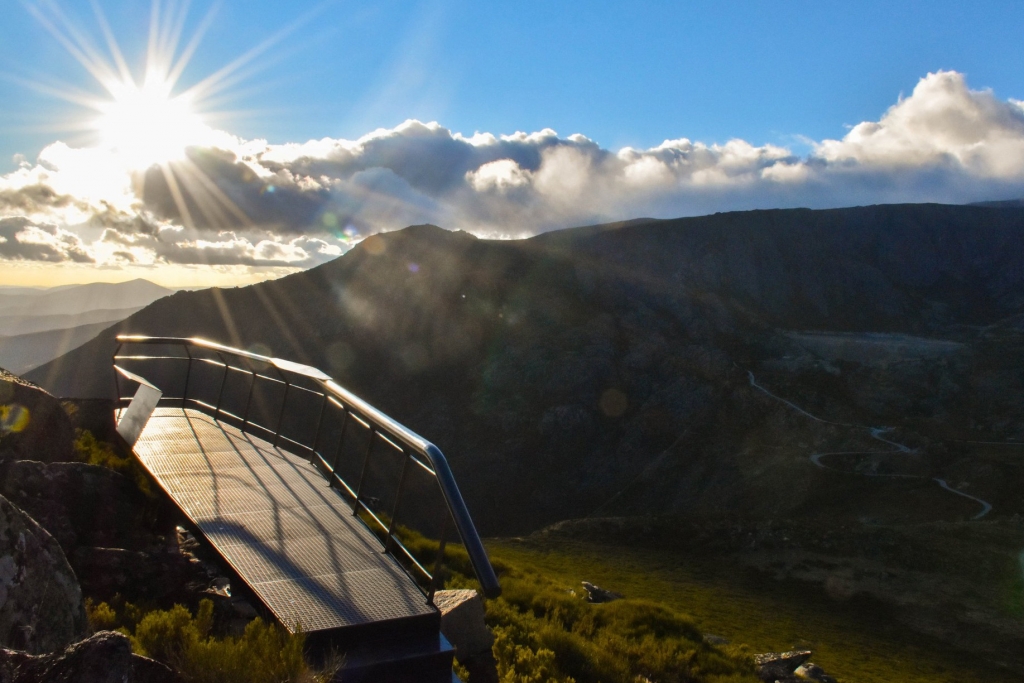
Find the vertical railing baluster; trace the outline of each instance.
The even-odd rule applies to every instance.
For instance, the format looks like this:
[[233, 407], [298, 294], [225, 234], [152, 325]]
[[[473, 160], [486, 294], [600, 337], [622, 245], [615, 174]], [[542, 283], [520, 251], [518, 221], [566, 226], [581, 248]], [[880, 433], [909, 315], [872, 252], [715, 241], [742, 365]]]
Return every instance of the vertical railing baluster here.
[[376, 429], [371, 427], [368, 444], [360, 476], [356, 490], [356, 495], [353, 508], [353, 514], [358, 515], [362, 489], [370, 458], [375, 443]]
[[337, 469], [341, 456], [348, 422], [349, 412], [347, 409], [343, 409], [343, 413], [342, 424], [338, 444], [333, 462], [330, 466], [331, 470], [329, 474], [329, 486], [333, 489], [335, 477], [341, 480], [340, 476], [336, 474]]
[[327, 404], [327, 394], [324, 392], [320, 411], [318, 416], [316, 429], [312, 449], [311, 448], [313, 456], [318, 456], [317, 449], [319, 445], [322, 424]]
[[217, 355], [224, 365], [224, 372], [220, 386], [215, 408], [215, 419], [218, 419], [221, 411], [221, 405], [227, 377], [230, 369], [229, 365], [221, 353], [217, 351]]
[[119, 420], [119, 415], [121, 408], [121, 403], [122, 399], [119, 378], [119, 374], [116, 368], [117, 366], [117, 357], [124, 345], [119, 343], [112, 357], [112, 360], [115, 388], [117, 402], [116, 403], [117, 417]]
[[446, 508], [443, 513], [438, 551], [427, 597], [427, 603], [432, 605], [436, 591], [440, 586], [441, 574], [443, 567], [443, 561], [447, 538], [447, 533], [449, 514]]
[[274, 440], [273, 445], [277, 448], [280, 438], [280, 433], [282, 428], [284, 416], [288, 398], [289, 391], [291, 384], [285, 379], [285, 388], [284, 395], [279, 413], [277, 424], [274, 434]]
[[389, 551], [396, 526], [397, 513], [405, 480], [409, 465], [411, 456], [403, 451], [405, 457], [396, 492], [395, 497], [384, 546], [384, 553]]
[[252, 377], [247, 396], [243, 417], [242, 432], [246, 432], [249, 420], [248, 419], [250, 408], [252, 398], [257, 377], [255, 370], [249, 372], [251, 372]]
[[190, 383], [193, 358], [188, 346], [183, 344], [183, 347], [188, 357], [188, 361], [182, 402], [182, 408], [185, 409], [186, 404], [188, 397], [188, 392]]

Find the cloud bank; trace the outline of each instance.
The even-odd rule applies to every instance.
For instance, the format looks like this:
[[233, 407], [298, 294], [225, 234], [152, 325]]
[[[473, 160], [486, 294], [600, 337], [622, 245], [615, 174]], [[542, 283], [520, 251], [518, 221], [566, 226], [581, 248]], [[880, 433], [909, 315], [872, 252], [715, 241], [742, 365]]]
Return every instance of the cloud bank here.
[[962, 73], [939, 72], [928, 75], [878, 119], [853, 126], [842, 139], [813, 142], [806, 156], [776, 145], [757, 146], [738, 139], [720, 145], [677, 138], [648, 149], [608, 150], [582, 135], [560, 136], [553, 130], [499, 136], [484, 132], [467, 137], [436, 124], [410, 120], [393, 129], [379, 129], [355, 141], [329, 138], [297, 144], [270, 144], [221, 134], [216, 147], [189, 148], [186, 161], [138, 172], [127, 171], [102, 149], [74, 149], [58, 141], [44, 150], [37, 161], [0, 178], [0, 260], [92, 262], [103, 265], [207, 264], [282, 269], [304, 268], [330, 260], [367, 234], [428, 222], [489, 237], [519, 237], [559, 228], [641, 216], [670, 217], [740, 209], [803, 206], [817, 208], [872, 203], [931, 201], [953, 203], [1024, 196], [1024, 103], [969, 88]]

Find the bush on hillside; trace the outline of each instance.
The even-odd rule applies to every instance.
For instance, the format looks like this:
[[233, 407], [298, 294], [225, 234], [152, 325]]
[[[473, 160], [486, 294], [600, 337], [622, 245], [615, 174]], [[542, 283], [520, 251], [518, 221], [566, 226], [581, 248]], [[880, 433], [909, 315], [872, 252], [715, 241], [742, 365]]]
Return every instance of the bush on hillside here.
[[508, 569], [502, 578], [503, 596], [487, 603], [487, 620], [497, 635], [494, 650], [502, 683], [633, 683], [645, 679], [662, 683], [724, 683], [756, 680], [750, 656], [743, 648], [720, 648], [705, 643], [700, 631], [690, 619], [656, 603], [640, 600], [621, 600], [604, 604], [591, 604], [571, 590], [557, 586], [542, 576]]
[[111, 445], [96, 438], [92, 432], [84, 429], [77, 429], [74, 445], [75, 450], [82, 462], [103, 467], [119, 473], [133, 481], [139, 490], [148, 497], [152, 498], [154, 494], [148, 477], [135, 459], [130, 456], [123, 456], [117, 453]]
[[195, 615], [179, 604], [170, 609], [145, 612], [127, 602], [120, 611], [106, 603], [87, 604], [89, 619], [94, 629], [116, 629], [129, 636], [134, 652], [164, 662], [177, 670], [184, 680], [193, 683], [325, 683], [333, 677], [334, 671], [313, 672], [305, 663], [303, 653], [305, 637], [301, 634], [290, 634], [280, 626], [265, 623], [258, 618], [249, 623], [241, 637], [218, 637], [213, 634], [213, 603], [209, 600], [202, 600]]

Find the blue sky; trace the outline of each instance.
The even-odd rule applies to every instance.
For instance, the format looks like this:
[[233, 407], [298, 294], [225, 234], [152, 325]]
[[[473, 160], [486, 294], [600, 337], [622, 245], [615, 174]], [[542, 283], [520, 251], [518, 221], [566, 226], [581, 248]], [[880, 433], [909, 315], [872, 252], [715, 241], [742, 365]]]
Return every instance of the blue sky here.
[[[552, 128], [562, 134], [582, 133], [606, 147], [651, 146], [669, 138], [686, 137], [711, 143], [740, 137], [753, 143], [797, 144], [798, 135], [816, 139], [842, 136], [845, 126], [876, 118], [926, 73], [942, 69], [965, 72], [974, 88], [990, 88], [1003, 97], [1024, 97], [1024, 70], [1020, 70], [1020, 31], [1024, 24], [1024, 4], [1017, 2], [706, 2], [493, 3], [461, 1], [412, 2], [385, 0], [378, 2], [331, 2], [254, 63], [256, 69], [222, 107], [232, 113], [223, 127], [244, 137], [284, 142], [326, 137], [354, 138], [378, 127], [392, 127], [409, 118], [439, 122], [455, 131], [506, 133]], [[223, 2], [185, 77], [193, 81], [224, 65], [316, 7], [318, 3]], [[20, 4], [11, 1], [0, 29], [0, 71], [21, 78], [47, 77], [94, 89], [85, 72]], [[74, 119], [79, 110], [9, 81], [0, 81], [0, 161], [9, 169], [16, 151], [31, 157], [54, 139], [70, 137], [62, 123]], [[107, 0], [100, 3], [127, 55], [142, 61], [150, 12], [149, 1]], [[89, 32], [98, 28], [85, 2], [61, 4]], [[196, 2], [188, 20], [194, 29], [211, 5]]]
[[[1024, 72], [1018, 67], [1024, 4], [1004, 2], [755, 2], [489, 3], [464, 0], [292, 3], [263, 1], [95, 0], [133, 75], [119, 76], [96, 15], [86, 1], [25, 0], [7, 3], [0, 39], [0, 285], [146, 277], [169, 285], [235, 284], [293, 272], [334, 258], [371, 233], [427, 222], [490, 237], [514, 238], [577, 225], [644, 216], [667, 217], [759, 208], [927, 201], [954, 203], [1024, 197]], [[142, 85], [153, 15], [162, 29], [173, 28], [176, 14], [185, 17], [175, 55], [210, 21], [179, 79], [158, 68], [152, 87]], [[221, 88], [193, 87], [256, 48]], [[73, 52], [95, 50], [105, 88]], [[61, 97], [90, 100], [91, 109]]]

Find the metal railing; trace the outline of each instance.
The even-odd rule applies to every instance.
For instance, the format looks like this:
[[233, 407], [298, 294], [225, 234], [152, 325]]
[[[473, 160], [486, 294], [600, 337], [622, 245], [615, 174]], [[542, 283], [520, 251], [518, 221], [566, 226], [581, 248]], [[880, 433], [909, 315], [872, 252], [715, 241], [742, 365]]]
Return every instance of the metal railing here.
[[[441, 587], [443, 558], [452, 521], [486, 597], [500, 596], [500, 585], [447, 462], [440, 449], [335, 382], [329, 375], [314, 367], [238, 349], [199, 338], [156, 337], [120, 334], [113, 358], [118, 407], [131, 399], [121, 395], [121, 379], [138, 383], [139, 377], [123, 368], [119, 363], [151, 361], [184, 361], [186, 365], [182, 396], [160, 398], [160, 405], [194, 406], [213, 417], [237, 424], [244, 431], [260, 432], [276, 446], [293, 447], [305, 452], [331, 485], [351, 500], [353, 512], [381, 539], [385, 551], [393, 555], [424, 591], [431, 604], [436, 590]], [[444, 502], [435, 565], [429, 571], [399, 537], [399, 504], [413, 470], [426, 474], [436, 482]], [[373, 510], [371, 503], [380, 503], [364, 489], [377, 450], [384, 447], [402, 455], [401, 468], [390, 514]], [[351, 425], [359, 425], [368, 435], [358, 479], [347, 482], [338, 467]], [[284, 434], [290, 401], [299, 395], [319, 401], [319, 405], [302, 418], [318, 413], [307, 431], [313, 434], [310, 444], [298, 436]], [[206, 401], [189, 394], [195, 390], [197, 366], [222, 369], [215, 398]], [[225, 408], [225, 389], [232, 372], [249, 378], [241, 415]], [[254, 406], [257, 382], [271, 383], [284, 391], [279, 408], [274, 410], [264, 402], [257, 410]], [[125, 345], [155, 345], [182, 349], [185, 355], [121, 355]], [[329, 452], [325, 432], [338, 432], [332, 456]], [[261, 418], [273, 417], [273, 427], [256, 421]], [[231, 364], [232, 357], [246, 363]]]

